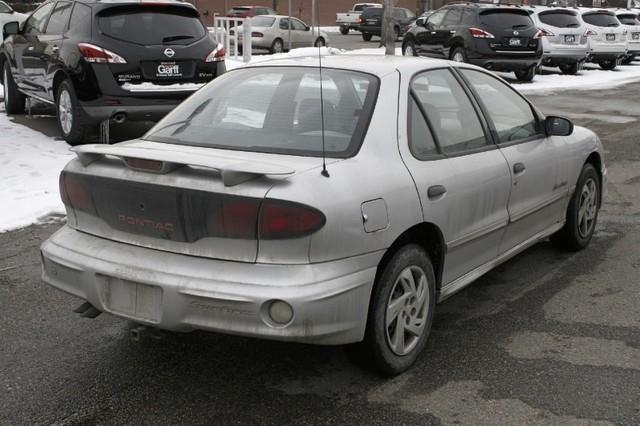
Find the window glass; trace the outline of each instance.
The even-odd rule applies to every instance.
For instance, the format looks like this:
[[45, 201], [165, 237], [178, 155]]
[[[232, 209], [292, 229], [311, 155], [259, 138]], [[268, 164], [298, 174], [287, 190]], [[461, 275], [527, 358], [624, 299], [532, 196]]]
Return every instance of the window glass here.
[[311, 156], [321, 156], [323, 130], [327, 157], [345, 158], [354, 155], [362, 142], [375, 102], [378, 80], [364, 73], [330, 69], [323, 71], [323, 102], [321, 103], [319, 74], [317, 70], [303, 67], [262, 67], [232, 71], [220, 77], [193, 95], [156, 125], [144, 138], [153, 141], [237, 150]]
[[576, 28], [580, 26], [579, 18], [569, 11], [558, 9], [560, 10], [553, 10], [542, 12], [538, 15], [541, 22], [545, 24], [559, 28]]
[[0, 1], [0, 13], [11, 13], [12, 11], [12, 9], [5, 3]]
[[422, 73], [412, 81], [411, 87], [427, 116], [440, 147], [444, 153], [456, 153], [481, 148], [487, 145], [487, 140], [476, 112], [469, 98], [453, 75], [449, 70], [442, 69]]
[[449, 12], [444, 19], [442, 25], [445, 26], [450, 26], [457, 25], [460, 23], [462, 14], [462, 9], [458, 7], [454, 7], [449, 10]]
[[274, 23], [276, 18], [270, 17], [260, 16], [258, 16], [251, 19], [251, 23], [252, 27], [265, 27], [267, 28], [273, 26]]
[[281, 20], [280, 18], [279, 28], [284, 30], [288, 30], [289, 28], [289, 19], [287, 18], [282, 18]]
[[53, 7], [54, 3], [49, 3], [44, 5], [35, 11], [26, 21], [24, 29], [24, 33], [34, 35], [43, 33], [46, 22], [50, 12]]
[[486, 73], [472, 70], [465, 69], [461, 71], [468, 80], [479, 96], [494, 126], [500, 143], [506, 143], [531, 137], [543, 133], [542, 125], [534, 114], [529, 104], [506, 84]]
[[427, 19], [427, 23], [432, 26], [435, 27], [439, 27], [448, 9], [440, 9], [434, 13]]
[[48, 22], [46, 30], [46, 34], [61, 34], [65, 32], [70, 17], [73, 3], [67, 2], [58, 2], [55, 7]]
[[99, 25], [102, 32], [111, 37], [121, 40], [142, 45], [190, 44], [203, 38], [207, 33], [195, 10], [183, 7], [157, 6], [150, 6], [142, 8], [135, 6], [111, 7], [99, 15]]
[[91, 36], [91, 16], [92, 18], [91, 8], [81, 3], [76, 2], [72, 12], [71, 19], [68, 32], [66, 33], [70, 36], [74, 36], [89, 39]]
[[492, 29], [506, 28], [510, 30], [514, 28], [520, 29], [521, 28], [530, 27], [534, 26], [533, 22], [527, 12], [519, 9], [508, 9], [492, 9], [480, 13], [480, 23]]
[[618, 20], [623, 24], [626, 25], [632, 25], [630, 26], [640, 25], [640, 20], [636, 15], [632, 14], [620, 14], [622, 15], [617, 15]]
[[403, 19], [407, 18], [403, 9], [395, 8], [394, 8], [392, 13], [393, 17], [393, 18], [402, 20]]
[[604, 27], [616, 27], [620, 25], [616, 17], [609, 13], [587, 13], [583, 14], [583, 20], [587, 23], [595, 26]]
[[424, 116], [420, 110], [413, 96], [411, 95], [408, 114], [409, 124], [409, 143], [410, 149], [414, 156], [419, 159], [425, 159], [431, 156], [438, 154], [437, 148], [430, 130]]
[[305, 31], [306, 29], [306, 25], [300, 21], [296, 19], [292, 19], [293, 29], [296, 30], [301, 31]]
[[463, 13], [462, 22], [465, 24], [472, 24], [475, 20], [475, 14], [472, 10], [465, 8], [463, 9]]

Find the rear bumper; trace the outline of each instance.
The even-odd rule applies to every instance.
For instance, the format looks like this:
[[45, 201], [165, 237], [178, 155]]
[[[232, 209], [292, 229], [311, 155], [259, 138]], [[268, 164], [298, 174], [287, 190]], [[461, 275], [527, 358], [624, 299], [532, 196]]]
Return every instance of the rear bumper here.
[[589, 52], [590, 56], [596, 56], [619, 57], [625, 55], [627, 48], [626, 43], [604, 43], [593, 41], [589, 41]]
[[89, 103], [81, 103], [83, 110], [92, 122], [99, 122], [113, 118], [117, 114], [125, 114], [125, 119], [131, 121], [158, 121], [190, 95], [190, 93], [186, 93], [182, 98], [176, 99], [145, 99], [133, 98], [119, 99], [120, 104], [116, 105], [105, 105], [108, 99], [102, 98]]
[[495, 55], [495, 56], [476, 59], [469, 58], [469, 63], [483, 67], [487, 69], [498, 71], [512, 71], [530, 68], [530, 67], [539, 65], [542, 59], [540, 56], [530, 57], [516, 57]]
[[572, 47], [568, 48], [564, 47], [556, 47], [552, 45], [544, 47], [543, 56], [542, 64], [552, 66], [564, 64], [571, 64], [586, 61], [588, 54], [588, 49], [586, 45], [582, 47]]
[[[101, 311], [159, 328], [178, 331], [204, 330], [270, 339], [332, 345], [362, 341], [366, 325], [369, 300], [381, 252], [320, 264], [290, 265], [255, 264], [199, 258], [128, 245], [92, 236], [65, 226], [41, 245], [43, 264], [42, 278], [49, 285], [88, 301]], [[272, 300], [284, 300], [293, 307], [294, 317], [287, 326], [276, 326], [268, 318], [268, 306]], [[144, 307], [123, 308], [123, 289], [153, 295], [144, 300]]]
[[376, 26], [359, 25], [356, 29], [363, 33], [366, 33], [374, 35], [380, 36], [382, 31], [381, 27], [377, 26]]

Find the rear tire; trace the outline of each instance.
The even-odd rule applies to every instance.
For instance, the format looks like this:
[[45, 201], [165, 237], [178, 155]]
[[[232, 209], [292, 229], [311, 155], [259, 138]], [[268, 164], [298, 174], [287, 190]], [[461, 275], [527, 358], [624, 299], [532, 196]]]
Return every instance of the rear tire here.
[[563, 74], [570, 75], [575, 75], [578, 73], [581, 68], [579, 63], [575, 63], [571, 64], [563, 64], [559, 66], [560, 69]]
[[348, 34], [350, 29], [349, 26], [340, 26], [339, 30], [342, 35], [346, 35]]
[[362, 33], [362, 37], [364, 41], [371, 41], [372, 37], [372, 34], [370, 33]]
[[4, 93], [4, 99], [5, 109], [7, 114], [24, 114], [26, 97], [18, 89], [13, 77], [7, 60], [5, 60], [2, 73]]
[[614, 70], [617, 66], [617, 60], [612, 59], [610, 60], [605, 60], [598, 62], [599, 66], [604, 70]]
[[536, 71], [536, 68], [537, 67], [533, 66], [523, 70], [519, 70], [515, 71], [515, 75], [518, 81], [525, 82], [530, 82], [534, 79]]
[[564, 227], [559, 231], [551, 236], [551, 241], [556, 247], [571, 251], [578, 251], [583, 249], [588, 245], [592, 238], [596, 226], [600, 203], [600, 179], [593, 165], [589, 164], [585, 164], [582, 169], [573, 195], [569, 203], [566, 214], [566, 221]]
[[70, 145], [74, 146], [88, 142], [92, 133], [92, 129], [87, 116], [80, 105], [72, 84], [68, 79], [62, 82], [58, 88], [56, 98], [56, 106], [58, 126], [65, 141]]
[[322, 37], [318, 37], [315, 42], [314, 45], [314, 47], [324, 47], [326, 46], [326, 42], [324, 38]]
[[270, 53], [273, 54], [280, 53], [284, 52], [284, 48], [283, 41], [279, 38], [278, 38], [274, 40], [270, 49]]
[[422, 351], [427, 341], [433, 319], [435, 307], [436, 285], [434, 270], [429, 257], [421, 246], [410, 244], [399, 249], [384, 267], [376, 281], [372, 294], [364, 342], [350, 348], [352, 354], [360, 354], [360, 363], [366, 366], [372, 366], [383, 375], [390, 376], [400, 374], [412, 366]]

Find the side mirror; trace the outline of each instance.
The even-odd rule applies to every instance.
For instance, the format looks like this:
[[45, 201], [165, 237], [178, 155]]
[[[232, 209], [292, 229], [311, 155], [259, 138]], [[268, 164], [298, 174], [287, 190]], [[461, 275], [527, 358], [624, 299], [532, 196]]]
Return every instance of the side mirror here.
[[424, 27], [426, 24], [426, 18], [422, 17], [416, 20], [416, 25]]
[[305, 31], [310, 31], [310, 26], [306, 26], [305, 29]]
[[3, 28], [3, 33], [5, 37], [8, 35], [18, 34], [19, 32], [20, 26], [19, 22], [15, 21], [13, 21], [5, 24]]
[[562, 117], [554, 116], [548, 116], [545, 120], [545, 128], [548, 135], [553, 136], [568, 136], [572, 134], [574, 129], [573, 123], [568, 119]]

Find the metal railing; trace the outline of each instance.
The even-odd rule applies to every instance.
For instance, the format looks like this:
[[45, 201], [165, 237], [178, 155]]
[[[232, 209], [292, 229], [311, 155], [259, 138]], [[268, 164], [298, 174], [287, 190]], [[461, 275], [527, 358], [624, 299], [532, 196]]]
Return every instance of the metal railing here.
[[[251, 22], [251, 18], [236, 18], [222, 17], [214, 16], [214, 25], [209, 30], [223, 46], [225, 50], [227, 58], [234, 58], [236, 61], [241, 54], [243, 62], [249, 62], [251, 59], [252, 51]], [[236, 30], [242, 25], [242, 35]]]

